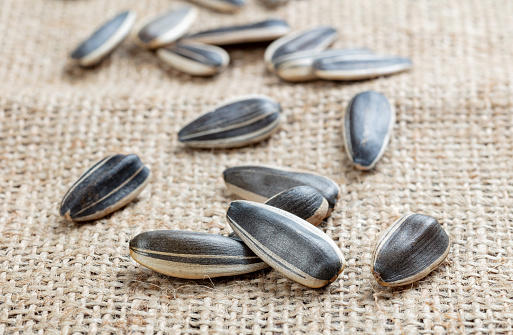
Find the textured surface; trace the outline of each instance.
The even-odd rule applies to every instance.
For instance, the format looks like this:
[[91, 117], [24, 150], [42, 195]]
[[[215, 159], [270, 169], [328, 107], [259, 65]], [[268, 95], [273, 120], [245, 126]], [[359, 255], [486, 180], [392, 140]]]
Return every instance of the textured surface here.
[[[161, 63], [152, 53], [138, 49], [129, 39], [98, 68], [87, 70], [69, 68], [66, 62], [67, 54], [97, 26], [124, 9], [134, 9], [140, 18], [160, 13], [180, 2], [172, 0], [60, 1], [0, 0], [0, 283], [0, 333], [89, 333], [208, 333], [251, 334], [275, 332], [417, 334], [513, 332], [513, 92], [513, 29], [511, 1], [440, 1], [294, 0], [272, 11], [254, 0], [237, 15], [222, 15], [201, 9], [193, 31], [278, 16], [287, 19], [294, 29], [316, 24], [334, 24], [341, 33], [334, 47], [368, 47], [377, 52], [412, 57], [414, 66], [411, 72], [360, 83], [315, 82], [291, 85], [266, 72], [263, 60], [264, 47], [229, 48], [232, 63], [225, 73], [213, 78], [191, 78]], [[343, 193], [332, 215], [319, 227], [335, 240], [349, 263], [341, 277], [324, 289], [308, 289], [271, 270], [230, 278], [194, 281], [169, 278], [144, 268], [129, 258], [128, 240], [140, 232], [155, 229], [178, 229], [225, 234], [231, 232], [224, 214], [232, 197], [225, 188], [221, 172], [227, 167], [245, 164], [271, 164], [316, 171], [339, 182]], [[420, 282], [394, 291], [377, 286], [370, 270], [371, 252], [380, 233], [407, 211], [435, 216], [450, 236], [453, 244], [446, 262]], [[153, 179], [139, 197], [125, 208], [95, 223], [79, 225], [60, 220], [57, 205], [68, 188], [95, 161], [115, 152], [136, 154], [152, 169]], [[185, 149], [177, 141], [177, 131], [188, 122], [235, 94], [267, 94], [283, 106], [284, 122], [280, 131], [260, 144], [240, 149], [211, 151]], [[354, 94], [371, 89], [385, 94], [397, 110], [397, 120], [390, 146], [374, 172], [366, 173], [355, 170], [344, 152], [342, 134], [343, 111]]]

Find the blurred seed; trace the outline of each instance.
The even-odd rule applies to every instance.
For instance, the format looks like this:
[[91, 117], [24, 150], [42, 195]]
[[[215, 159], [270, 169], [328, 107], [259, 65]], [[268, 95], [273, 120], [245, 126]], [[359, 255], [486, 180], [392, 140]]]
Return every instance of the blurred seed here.
[[94, 165], [83, 174], [79, 179], [68, 191], [63, 198], [60, 207], [60, 215], [69, 220], [78, 221], [86, 221], [98, 219], [107, 215], [124, 206], [134, 199], [144, 188], [150, 180], [150, 171], [147, 167], [143, 165], [138, 156], [134, 154], [127, 155], [114, 155], [108, 156]]
[[133, 26], [137, 15], [131, 11], [126, 11], [117, 15], [103, 25], [98, 29], [75, 49], [70, 55], [71, 59], [81, 66], [86, 67], [96, 65], [114, 51], [115, 48], [121, 44], [121, 43], [129, 33]]
[[324, 286], [334, 281], [343, 270], [345, 266], [345, 260], [340, 250], [330, 237], [314, 226], [302, 219], [283, 210], [267, 205], [249, 201], [240, 200], [232, 202], [227, 212], [227, 219], [232, 228], [252, 251], [269, 265], [287, 277], [308, 287], [316, 288]]
[[190, 279], [200, 279], [238, 275], [253, 272], [269, 266], [257, 256], [241, 241], [224, 236], [206, 233], [170, 230], [161, 230], [142, 233], [132, 239], [129, 246], [131, 257], [140, 264], [157, 272], [174, 277]]
[[277, 6], [286, 4], [290, 0], [261, 0], [261, 2], [262, 2], [268, 6], [272, 7], [276, 7]]
[[386, 97], [379, 93], [372, 91], [367, 91], [359, 94], [354, 97], [348, 105], [345, 114], [343, 132], [346, 151], [349, 157], [358, 169], [365, 170], [372, 169], [381, 158], [387, 148], [395, 121], [395, 111], [390, 105]]
[[212, 76], [224, 70], [227, 66], [230, 60], [228, 53], [223, 49], [218, 47], [195, 42], [179, 42], [172, 46], [158, 49], [157, 52], [158, 57], [174, 68], [180, 71], [191, 75], [200, 76]]
[[338, 199], [340, 192], [339, 186], [332, 180], [316, 174], [304, 171], [298, 171], [281, 169], [263, 166], [239, 166], [226, 169], [223, 174], [227, 189], [244, 199], [264, 203], [270, 198], [284, 191], [297, 186], [310, 186], [316, 189], [328, 202], [328, 215], [332, 212]]
[[337, 32], [334, 28], [327, 26], [322, 26], [305, 29], [288, 34], [270, 44], [265, 51], [264, 58], [267, 68], [272, 73], [274, 69], [274, 63], [278, 61], [283, 57], [287, 57], [294, 53], [306, 51], [310, 50], [321, 51], [327, 48], [336, 38]]
[[245, 4], [245, 0], [190, 0], [195, 3], [216, 11], [220, 12], [229, 13], [235, 12], [241, 9]]
[[150, 49], [154, 49], [171, 44], [186, 34], [192, 24], [195, 20], [198, 12], [197, 8], [189, 5], [185, 5], [167, 12], [155, 18], [148, 20], [140, 26], [134, 38], [136, 43], [142, 47]]
[[221, 148], [238, 147], [256, 143], [269, 137], [276, 131], [281, 120], [281, 106], [270, 98], [265, 96], [246, 96], [225, 104], [201, 116], [184, 127], [178, 134], [179, 141], [188, 146], [199, 148]]
[[383, 234], [379, 240], [373, 252], [372, 265], [372, 272], [376, 279], [381, 285], [390, 286], [397, 286], [409, 284], [424, 278], [444, 261], [450, 251], [450, 240], [447, 234], [437, 220], [429, 216], [417, 214], [410, 214], [402, 217], [391, 225]]
[[314, 72], [313, 63], [318, 60], [330, 57], [352, 57], [355, 55], [361, 55], [372, 54], [371, 50], [364, 48], [358, 48], [354, 49], [332, 49], [321, 51], [310, 50], [302, 52], [298, 52], [282, 58], [278, 61], [274, 63], [274, 68], [277, 75], [282, 79], [291, 82], [305, 81], [317, 79], [317, 78]]
[[357, 80], [369, 79], [392, 74], [408, 70], [412, 68], [412, 63], [410, 59], [396, 56], [373, 55], [360, 55], [353, 58], [341, 57], [326, 58], [314, 62], [314, 72], [317, 77], [322, 79], [348, 81]]
[[272, 19], [245, 25], [231, 26], [208, 30], [189, 35], [185, 38], [188, 40], [217, 45], [228, 45], [246, 43], [267, 41], [271, 41], [283, 36], [289, 32], [290, 28], [286, 21], [277, 19]]

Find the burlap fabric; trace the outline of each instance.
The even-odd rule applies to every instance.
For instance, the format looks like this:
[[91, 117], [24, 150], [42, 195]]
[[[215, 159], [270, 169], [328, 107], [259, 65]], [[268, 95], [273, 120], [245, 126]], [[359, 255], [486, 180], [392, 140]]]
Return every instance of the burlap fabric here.
[[[141, 18], [161, 12], [180, 2], [166, 0], [66, 1], [1, 0], [0, 13], [0, 334], [217, 333], [242, 334], [275, 333], [393, 333], [397, 334], [486, 333], [513, 333], [513, 100], [512, 96], [513, 74], [513, 1], [407, 1], [298, 0], [272, 11], [253, 0], [237, 15], [216, 14], [202, 8], [193, 30], [264, 19], [273, 16], [285, 18], [295, 29], [317, 24], [333, 24], [341, 33], [335, 47], [367, 47], [379, 52], [412, 57], [415, 69], [411, 72], [370, 81], [347, 84], [321, 81], [291, 85], [266, 72], [262, 60], [265, 46], [230, 48], [231, 64], [226, 72], [214, 78], [196, 78], [180, 73], [161, 63], [152, 53], [138, 49], [129, 39], [100, 67], [86, 71], [68, 66], [66, 57], [76, 44], [104, 21], [127, 7], [135, 10]], [[233, 197], [225, 188], [221, 175], [224, 168], [242, 164], [267, 164], [312, 170], [337, 180], [343, 192], [333, 215], [319, 227], [337, 242], [349, 264], [337, 281], [323, 289], [307, 289], [271, 269], [236, 277], [192, 281], [163, 276], [141, 266], [129, 258], [128, 241], [139, 232], [158, 229], [179, 229], [228, 235], [231, 231], [224, 214]], [[439, 269], [418, 283], [392, 291], [376, 284], [370, 272], [371, 252], [377, 238], [396, 218], [411, 211], [437, 217], [452, 239], [451, 253]], [[224, 100], [242, 94], [267, 94], [282, 104], [285, 121], [280, 131], [266, 142], [235, 150], [189, 150], [178, 144], [176, 133], [184, 124]], [[152, 181], [135, 202], [105, 218], [85, 225], [66, 222], [58, 216], [58, 205], [66, 190], [90, 164], [110, 153], [136, 153], [152, 169]], [[388, 151], [373, 172], [359, 172], [352, 167], [344, 151], [341, 130], [343, 110], [354, 94], [371, 89], [384, 93], [397, 109], [397, 121]]]

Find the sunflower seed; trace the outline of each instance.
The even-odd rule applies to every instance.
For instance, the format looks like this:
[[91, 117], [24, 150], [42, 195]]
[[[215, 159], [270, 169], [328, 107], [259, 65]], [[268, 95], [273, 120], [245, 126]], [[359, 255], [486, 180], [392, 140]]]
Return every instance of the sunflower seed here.
[[278, 128], [281, 118], [281, 108], [279, 104], [268, 97], [264, 96], [246, 96], [225, 104], [201, 116], [184, 127], [178, 134], [179, 141], [188, 146], [199, 148], [224, 148], [245, 146], [265, 139], [272, 135]]
[[98, 29], [86, 40], [79, 45], [70, 55], [71, 59], [81, 66], [86, 67], [97, 64], [110, 54], [125, 38], [129, 33], [132, 28], [135, 21], [136, 15], [133, 11], [126, 11], [117, 15]]
[[191, 75], [200, 76], [212, 76], [224, 70], [227, 66], [230, 60], [228, 53], [221, 48], [215, 46], [194, 42], [180, 42], [172, 46], [158, 49], [157, 52], [158, 57], [174, 68], [180, 71]]
[[262, 2], [268, 6], [272, 7], [276, 7], [277, 6], [282, 5], [288, 2], [290, 0], [261, 0], [261, 2]]
[[326, 58], [317, 61], [313, 64], [315, 76], [323, 79], [347, 81], [369, 79], [381, 76], [388, 75], [408, 70], [412, 67], [412, 63], [410, 59], [396, 56], [376, 55], [361, 55], [353, 58], [341, 57]]
[[272, 19], [255, 23], [244, 25], [226, 27], [199, 32], [186, 37], [186, 40], [196, 41], [198, 42], [217, 45], [227, 45], [245, 43], [267, 41], [271, 41], [283, 36], [290, 31], [289, 25], [284, 20]]
[[316, 226], [319, 225], [326, 216], [328, 211], [328, 202], [315, 188], [308, 186], [298, 186], [282, 192], [276, 195], [265, 202], [265, 204], [284, 210], [299, 217], [300, 218]]
[[311, 50], [302, 52], [298, 52], [282, 58], [274, 63], [274, 69], [276, 73], [281, 79], [292, 82], [305, 81], [317, 79], [317, 78], [314, 72], [313, 63], [318, 60], [333, 56], [342, 57], [352, 57], [355, 55], [373, 54], [371, 50], [364, 48], [358, 48], [356, 49], [333, 49], [322, 51]]
[[186, 34], [193, 22], [195, 21], [198, 11], [196, 7], [185, 5], [167, 12], [155, 18], [152, 18], [141, 25], [136, 34], [134, 38], [137, 44], [144, 48], [153, 49], [171, 44]]
[[293, 53], [310, 50], [321, 51], [328, 47], [334, 40], [336, 38], [337, 32], [334, 28], [327, 26], [321, 26], [293, 32], [271, 43], [267, 48], [264, 55], [264, 59], [267, 67], [270, 72], [273, 72], [274, 68], [274, 63], [280, 60], [280, 58], [289, 56]]
[[245, 0], [190, 0], [193, 2], [216, 11], [221, 12], [228, 13], [237, 11], [241, 9], [245, 4]]
[[297, 186], [310, 186], [318, 190], [321, 195], [328, 201], [328, 215], [332, 212], [338, 199], [340, 192], [339, 186], [332, 180], [316, 174], [304, 171], [297, 171], [281, 169], [263, 166], [238, 166], [226, 169], [223, 173], [224, 179], [227, 187], [230, 191], [244, 199], [265, 203], [270, 198], [281, 192]]
[[304, 220], [283, 210], [267, 205], [254, 202], [241, 200], [232, 202], [227, 212], [227, 219], [232, 228], [252, 251], [269, 265], [290, 279], [309, 287], [316, 288], [324, 286], [334, 281], [343, 270], [345, 266], [345, 260], [340, 250], [331, 238], [320, 230]]
[[150, 180], [150, 171], [147, 167], [143, 165], [138, 156], [134, 154], [127, 155], [114, 155], [108, 156], [98, 162], [85, 172], [79, 179], [67, 192], [63, 198], [60, 207], [60, 215], [69, 220], [78, 221], [86, 221], [98, 219], [107, 215], [124, 206], [134, 199], [143, 189]]
[[426, 276], [444, 261], [450, 251], [450, 240], [447, 234], [437, 220], [429, 216], [417, 214], [410, 214], [402, 217], [391, 225], [383, 234], [379, 240], [373, 252], [372, 264], [373, 264], [372, 272], [376, 279], [381, 285], [390, 286], [397, 286], [409, 284], [419, 280]]
[[359, 170], [368, 170], [373, 168], [383, 155], [389, 143], [390, 137], [395, 121], [395, 112], [384, 95], [373, 91], [367, 91], [357, 95], [352, 99], [347, 108], [345, 114], [343, 132], [346, 151], [351, 160]]
[[142, 233], [133, 238], [129, 245], [131, 257], [140, 264], [157, 272], [174, 277], [190, 279], [200, 279], [238, 275], [253, 272], [269, 266], [252, 252], [245, 244], [238, 240], [219, 235], [197, 232], [166, 230], [161, 230]]

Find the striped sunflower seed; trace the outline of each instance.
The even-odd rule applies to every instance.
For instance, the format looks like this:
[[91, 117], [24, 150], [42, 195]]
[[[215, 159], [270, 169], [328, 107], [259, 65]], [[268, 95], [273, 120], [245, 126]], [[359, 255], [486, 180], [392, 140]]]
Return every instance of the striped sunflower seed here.
[[345, 114], [343, 132], [346, 151], [353, 164], [359, 169], [364, 170], [372, 169], [381, 158], [387, 148], [395, 121], [395, 111], [390, 105], [386, 97], [379, 93], [372, 91], [367, 91], [357, 95], [352, 99], [347, 108]]
[[270, 198], [284, 191], [297, 186], [310, 186], [316, 189], [328, 202], [328, 215], [332, 212], [338, 199], [340, 192], [339, 186], [332, 180], [316, 174], [304, 171], [297, 171], [281, 169], [263, 166], [239, 166], [226, 169], [223, 173], [224, 180], [227, 187], [230, 191], [244, 199], [264, 203]]
[[381, 285], [390, 286], [397, 286], [409, 284], [424, 278], [444, 261], [450, 251], [450, 240], [447, 234], [437, 220], [429, 216], [418, 214], [410, 214], [402, 217], [393, 223], [383, 234], [379, 240], [373, 252], [372, 265], [372, 272], [376, 279]]
[[193, 22], [195, 21], [198, 11], [196, 7], [185, 5], [169, 11], [155, 18], [151, 18], [139, 26], [134, 37], [135, 42], [143, 48], [152, 49], [158, 48], [167, 45], [171, 44], [186, 34]]
[[143, 165], [138, 156], [134, 154], [127, 155], [114, 155], [108, 156], [98, 162], [85, 172], [72, 186], [64, 196], [60, 205], [60, 215], [69, 220], [78, 221], [87, 221], [101, 218], [111, 213], [124, 206], [134, 199], [144, 188], [150, 180], [150, 171], [147, 167]]
[[80, 66], [87, 67], [95, 65], [107, 57], [125, 38], [129, 33], [132, 28], [135, 21], [136, 15], [133, 11], [126, 11], [117, 15], [99, 28], [87, 39], [83, 42], [71, 53], [70, 58]]
[[408, 70], [412, 68], [412, 63], [410, 59], [396, 56], [376, 55], [360, 55], [354, 58], [340, 57], [325, 58], [314, 62], [314, 72], [317, 77], [322, 79], [347, 81], [369, 79], [392, 74]]
[[327, 26], [321, 26], [293, 32], [275, 41], [268, 46], [264, 54], [264, 58], [267, 68], [272, 73], [274, 69], [274, 63], [297, 52], [307, 51], [310, 50], [321, 51], [327, 48], [336, 38], [337, 32], [334, 28]]
[[190, 0], [197, 4], [219, 12], [228, 13], [236, 12], [241, 9], [245, 4], [245, 0]]
[[239, 147], [255, 143], [265, 139], [272, 135], [278, 128], [281, 118], [281, 106], [270, 98], [265, 96], [247, 96], [225, 104], [201, 116], [184, 127], [178, 134], [179, 141], [188, 146], [199, 148], [220, 148]]
[[257, 256], [243, 243], [239, 240], [219, 235], [197, 232], [166, 230], [161, 230], [142, 233], [133, 238], [129, 245], [131, 257], [140, 264], [157, 272], [174, 277], [190, 279], [200, 279], [237, 275], [254, 272], [269, 266]]
[[333, 49], [321, 51], [311, 50], [303, 52], [297, 52], [281, 59], [274, 63], [274, 69], [277, 75], [282, 79], [291, 82], [305, 81], [317, 79], [317, 78], [314, 72], [313, 63], [318, 60], [330, 57], [352, 57], [356, 55], [363, 55], [372, 54], [371, 50], [364, 48], [356, 48], [354, 49]]
[[199, 32], [186, 37], [186, 40], [196, 41], [198, 42], [217, 45], [228, 45], [246, 43], [267, 41], [271, 41], [283, 36], [289, 32], [290, 28], [286, 21], [278, 19], [272, 19], [250, 24], [225, 27]]
[[179, 42], [172, 46], [161, 48], [157, 50], [157, 56], [172, 67], [180, 71], [191, 75], [200, 76], [211, 76], [217, 74], [226, 68], [230, 60], [228, 53], [223, 49], [215, 46], [194, 42]]
[[253, 252], [269, 265], [287, 277], [308, 287], [316, 288], [325, 286], [335, 280], [345, 267], [345, 260], [340, 250], [331, 238], [320, 230], [304, 220], [283, 210], [267, 205], [254, 202], [241, 200], [232, 202], [227, 212], [227, 219], [232, 228]]

